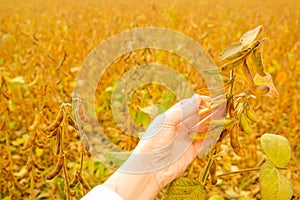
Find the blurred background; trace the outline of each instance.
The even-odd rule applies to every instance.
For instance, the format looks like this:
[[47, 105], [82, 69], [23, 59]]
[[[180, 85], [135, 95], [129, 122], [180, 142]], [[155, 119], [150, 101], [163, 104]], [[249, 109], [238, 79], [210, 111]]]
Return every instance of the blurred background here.
[[[247, 137], [241, 136], [241, 144], [247, 152], [247, 156], [242, 158], [235, 155], [226, 141], [223, 148], [228, 149], [220, 161], [217, 169], [219, 173], [258, 166], [262, 158], [262, 153], [259, 138], [263, 133], [273, 133], [287, 137], [292, 149], [292, 158], [283, 174], [292, 182], [295, 196], [299, 198], [300, 192], [300, 134], [300, 92], [300, 1], [296, 0], [283, 1], [279, 0], [267, 0], [263, 2], [258, 0], [241, 1], [237, 0], [210, 1], [196, 0], [137, 1], [133, 0], [96, 1], [62, 0], [45, 1], [37, 0], [12, 0], [8, 1], [0, 0], [0, 76], [1, 80], [0, 103], [0, 149], [1, 163], [0, 186], [1, 192], [0, 199], [66, 199], [65, 177], [69, 176], [70, 182], [82, 162], [82, 175], [90, 187], [101, 184], [114, 170], [90, 158], [83, 152], [78, 133], [72, 126], [66, 126], [62, 143], [66, 155], [65, 164], [66, 174], [62, 173], [51, 181], [46, 180], [45, 176], [53, 169], [58, 159], [55, 150], [57, 143], [55, 139], [47, 137], [48, 133], [43, 129], [55, 120], [62, 103], [71, 103], [72, 91], [76, 76], [82, 63], [92, 49], [111, 36], [124, 31], [142, 27], [160, 27], [172, 29], [186, 34], [201, 44], [219, 67], [219, 55], [226, 46], [237, 41], [243, 33], [260, 25], [264, 26], [259, 38], [266, 38], [263, 49], [263, 56], [266, 69], [272, 76], [280, 96], [276, 98], [260, 97], [254, 102], [254, 108], [257, 114], [258, 123], [253, 124], [253, 134]], [[177, 56], [167, 52], [156, 50], [145, 51], [139, 50], [119, 58], [112, 64], [99, 81], [96, 97], [96, 108], [99, 121], [110, 140], [125, 150], [133, 150], [139, 139], [123, 134], [113, 121], [110, 104], [110, 98], [119, 77], [134, 66], [154, 62], [173, 67], [188, 79], [197, 93], [206, 94], [204, 82], [189, 64]], [[147, 113], [141, 112], [140, 108], [155, 104], [162, 104], [165, 110], [178, 101], [172, 91], [157, 84], [143, 85], [135, 91], [131, 99], [130, 105], [132, 121], [145, 128], [152, 120]], [[207, 187], [209, 194], [217, 194], [227, 199], [260, 199], [259, 177], [257, 171], [243, 174], [236, 174], [220, 178], [217, 185]], [[205, 165], [205, 160], [195, 160], [183, 175], [189, 178], [197, 178]], [[72, 199], [78, 199], [88, 190], [78, 183], [73, 189]], [[28, 139], [35, 135], [37, 143], [26, 149]], [[29, 170], [32, 159], [42, 166]], [[38, 115], [38, 124], [30, 129]], [[161, 192], [156, 199], [163, 198]]]

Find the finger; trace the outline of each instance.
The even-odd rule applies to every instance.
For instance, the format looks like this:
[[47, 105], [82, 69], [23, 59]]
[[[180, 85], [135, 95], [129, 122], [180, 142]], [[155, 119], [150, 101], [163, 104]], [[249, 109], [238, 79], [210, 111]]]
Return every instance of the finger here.
[[202, 132], [204, 132], [208, 130], [209, 126], [209, 121], [215, 119], [221, 119], [225, 117], [225, 110], [226, 106], [224, 103], [224, 105], [216, 109], [212, 110], [212, 112], [204, 115], [201, 115], [199, 122], [192, 128], [193, 131]]
[[207, 138], [203, 140], [199, 140], [194, 142], [194, 144], [193, 144], [197, 155], [201, 156], [199, 157], [203, 157], [211, 150], [211, 146], [213, 142], [213, 137], [208, 137], [210, 138]]
[[[175, 126], [183, 122], [188, 126], [194, 125], [197, 120], [199, 120], [198, 114], [199, 108], [200, 105], [208, 101], [210, 101], [210, 98], [206, 96], [201, 96], [196, 94], [191, 97], [192, 98], [182, 100], [178, 103], [176, 104], [167, 111], [166, 114], [167, 115], [166, 120], [170, 125], [174, 125]], [[197, 117], [196, 118], [196, 119], [193, 118]]]

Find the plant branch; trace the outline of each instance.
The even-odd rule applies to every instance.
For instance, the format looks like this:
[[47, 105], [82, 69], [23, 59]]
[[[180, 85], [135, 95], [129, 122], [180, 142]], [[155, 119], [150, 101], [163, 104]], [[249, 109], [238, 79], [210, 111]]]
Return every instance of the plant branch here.
[[[254, 171], [258, 171], [262, 168], [258, 167], [260, 168], [250, 168], [236, 171], [228, 172], [218, 175], [216, 176], [219, 177], [220, 177], [233, 174], [248, 172]], [[288, 170], [288, 168], [284, 167], [276, 167], [277, 169], [284, 170]]]

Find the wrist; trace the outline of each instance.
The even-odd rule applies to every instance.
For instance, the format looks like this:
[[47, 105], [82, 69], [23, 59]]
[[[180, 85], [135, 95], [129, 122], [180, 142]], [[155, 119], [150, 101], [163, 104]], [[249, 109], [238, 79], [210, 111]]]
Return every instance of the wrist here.
[[125, 200], [130, 200], [141, 199], [145, 200], [150, 199], [154, 199], [154, 198], [159, 191], [159, 189], [157, 185], [157, 179], [156, 181], [155, 176], [153, 173], [140, 174], [135, 174], [118, 171], [116, 171], [112, 176], [107, 179], [103, 185], [109, 188], [118, 194]]

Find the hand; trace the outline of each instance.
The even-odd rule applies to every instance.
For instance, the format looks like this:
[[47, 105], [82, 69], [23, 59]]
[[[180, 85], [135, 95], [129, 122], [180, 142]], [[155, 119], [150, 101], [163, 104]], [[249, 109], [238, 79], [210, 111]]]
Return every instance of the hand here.
[[211, 101], [210, 97], [195, 95], [192, 98], [186, 99], [179, 102], [164, 113], [155, 118], [146, 131], [144, 135], [131, 155], [125, 163], [103, 184], [118, 193], [125, 199], [153, 199], [161, 189], [173, 180], [178, 177], [195, 158], [200, 153], [206, 148], [203, 145], [203, 140], [193, 141], [188, 132], [203, 132], [207, 130], [208, 126], [204, 123], [198, 124], [200, 120], [208, 116], [200, 116], [198, 112], [200, 107], [205, 108], [207, 103]]

